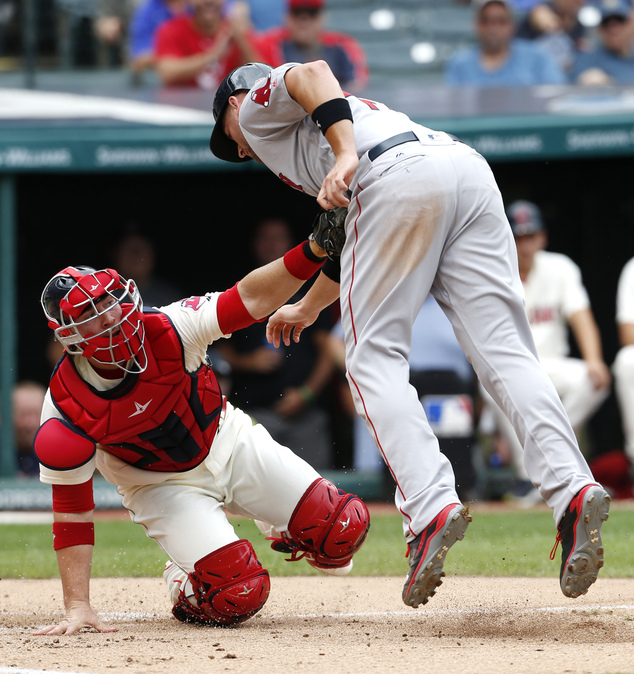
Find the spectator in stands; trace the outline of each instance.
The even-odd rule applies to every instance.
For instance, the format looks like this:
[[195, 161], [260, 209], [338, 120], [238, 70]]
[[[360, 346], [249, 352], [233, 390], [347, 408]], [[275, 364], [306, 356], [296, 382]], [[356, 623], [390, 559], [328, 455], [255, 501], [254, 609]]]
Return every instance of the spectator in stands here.
[[551, 54], [566, 73], [570, 72], [576, 57], [578, 53], [589, 49], [589, 42], [587, 28], [580, 22], [579, 13], [586, 0], [551, 0], [547, 2], [539, 2], [533, 7], [519, 24], [516, 36], [523, 39], [536, 40]]
[[193, 13], [179, 16], [164, 23], [158, 30], [155, 45], [158, 74], [165, 85], [174, 86], [197, 87], [215, 92], [220, 82], [235, 68], [247, 62], [261, 61], [262, 57], [257, 45], [257, 37], [250, 24], [248, 4], [241, 2], [235, 2], [228, 13], [224, 11], [224, 0], [192, 0]]
[[551, 56], [537, 44], [514, 38], [515, 22], [511, 6], [507, 0], [475, 0], [472, 4], [475, 10], [475, 29], [479, 45], [469, 47], [457, 52], [448, 63], [444, 80], [450, 85], [468, 85], [486, 87], [531, 86], [546, 84], [561, 84], [566, 82], [566, 77], [561, 69]]
[[573, 82], [584, 85], [634, 84], [634, 54], [633, 41], [634, 21], [632, 17], [632, 8], [626, 0], [605, 0], [601, 7], [601, 20], [598, 30], [600, 45], [592, 52], [580, 54], [577, 59], [572, 69], [571, 78]]
[[317, 60], [323, 60], [327, 62], [342, 87], [350, 91], [359, 92], [367, 85], [368, 71], [365, 53], [357, 41], [352, 37], [343, 33], [325, 30], [325, 0], [289, 0], [285, 26], [265, 32], [262, 47], [265, 61], [274, 67], [290, 62], [306, 63]]
[[[599, 408], [610, 392], [611, 375], [602, 355], [601, 337], [591, 309], [587, 292], [583, 284], [579, 267], [565, 255], [546, 251], [547, 235], [541, 212], [535, 204], [525, 201], [517, 201], [510, 205], [507, 212], [517, 246], [519, 269], [525, 292], [525, 305], [539, 359], [552, 381], [567, 413], [573, 429], [579, 430]], [[519, 479], [517, 495], [523, 498], [527, 505], [541, 501], [538, 492], [529, 481], [523, 462], [523, 450], [509, 421], [485, 392], [498, 422], [498, 429], [509, 445], [511, 462]], [[582, 359], [569, 357], [568, 327], [572, 331]]]
[[114, 268], [127, 279], [132, 278], [136, 282], [146, 307], [159, 307], [164, 306], [183, 297], [181, 291], [172, 284], [157, 276], [155, 270], [156, 262], [154, 245], [148, 238], [137, 233], [131, 233], [124, 236], [117, 245], [114, 252]]
[[98, 0], [94, 22], [94, 30], [99, 43], [105, 48], [106, 52], [105, 58], [99, 59], [109, 66], [119, 66], [127, 61], [126, 45], [129, 25], [137, 2], [133, 0]]
[[532, 9], [536, 5], [540, 3], [540, 0], [510, 0], [513, 9], [518, 12], [525, 13]]
[[[286, 6], [287, 0], [247, 0], [249, 6], [252, 25], [257, 32], [265, 31], [269, 29], [281, 26], [284, 22]], [[234, 0], [230, 0], [227, 5], [230, 6]]]
[[[332, 462], [328, 415], [322, 406], [321, 396], [330, 382], [334, 369], [327, 346], [331, 325], [327, 312], [323, 312], [317, 322], [305, 330], [300, 341], [289, 346], [281, 345], [278, 350], [266, 341], [266, 322], [259, 322], [237, 332], [228, 340], [220, 340], [213, 344], [231, 367], [232, 391], [230, 399], [265, 427], [277, 442], [287, 446], [317, 469], [332, 469]], [[288, 250], [293, 244], [290, 226], [285, 220], [276, 218], [262, 220], [257, 226], [253, 240], [253, 252], [258, 265], [266, 264], [279, 257], [279, 252]], [[297, 301], [298, 296], [288, 301]]]
[[130, 27], [129, 57], [129, 64], [133, 73], [139, 73], [155, 66], [155, 39], [158, 28], [166, 21], [189, 11], [190, 0], [143, 0], [133, 14]]
[[33, 449], [33, 442], [40, 425], [40, 420], [46, 389], [41, 383], [25, 380], [16, 384], [12, 393], [13, 419], [19, 476], [34, 476], [39, 475], [39, 463]]

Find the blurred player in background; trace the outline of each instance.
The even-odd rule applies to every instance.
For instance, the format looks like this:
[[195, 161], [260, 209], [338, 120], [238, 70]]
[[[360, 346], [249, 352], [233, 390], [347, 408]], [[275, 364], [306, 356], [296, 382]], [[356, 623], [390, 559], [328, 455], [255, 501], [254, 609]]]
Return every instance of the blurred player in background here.
[[[578, 432], [598, 410], [610, 393], [611, 377], [609, 368], [603, 359], [601, 338], [579, 268], [570, 258], [562, 254], [545, 250], [548, 238], [541, 211], [534, 203], [520, 200], [509, 205], [507, 213], [516, 244], [520, 276], [524, 287], [526, 311], [540, 361], [556, 388], [573, 428]], [[515, 488], [521, 504], [532, 505], [542, 500], [530, 481], [524, 463], [524, 452], [512, 425], [497, 405], [491, 404], [500, 431], [509, 446], [511, 461], [520, 482]], [[571, 357], [568, 332], [570, 327], [582, 358]], [[492, 403], [491, 398], [485, 393], [486, 398]]]
[[33, 442], [40, 425], [40, 419], [46, 388], [38, 382], [25, 380], [19, 382], [14, 386], [12, 394], [13, 418], [18, 464], [18, 475], [23, 476], [33, 476], [39, 474], [39, 464], [33, 449]]
[[[232, 390], [229, 400], [264, 426], [276, 441], [288, 447], [318, 470], [332, 470], [332, 446], [328, 415], [320, 399], [331, 379], [335, 367], [326, 346], [332, 324], [325, 311], [315, 324], [309, 328], [300, 343], [277, 349], [266, 341], [266, 324], [260, 321], [237, 332], [229, 340], [220, 340], [215, 344], [231, 368]], [[267, 218], [257, 223], [252, 241], [253, 255], [257, 267], [275, 260], [293, 245], [293, 238], [289, 223], [281, 218]], [[303, 287], [291, 300], [299, 299], [304, 291]]]
[[619, 334], [619, 339], [621, 347], [616, 356], [613, 366], [615, 378], [615, 388], [620, 408], [625, 441], [624, 448], [630, 462], [630, 472], [634, 466], [634, 257], [622, 269], [619, 279], [617, 293], [617, 311], [616, 318]]

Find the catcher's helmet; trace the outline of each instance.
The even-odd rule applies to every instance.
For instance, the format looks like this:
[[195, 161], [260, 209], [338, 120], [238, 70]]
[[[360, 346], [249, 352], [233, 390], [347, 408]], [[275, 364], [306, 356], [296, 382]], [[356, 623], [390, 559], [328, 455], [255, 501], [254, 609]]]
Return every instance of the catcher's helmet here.
[[[114, 269], [97, 270], [86, 266], [70, 266], [59, 272], [46, 284], [41, 297], [41, 303], [49, 325], [64, 348], [70, 354], [82, 355], [104, 364], [114, 364], [126, 371], [143, 372], [147, 366], [147, 358], [144, 346], [145, 332], [142, 300], [135, 281], [122, 278]], [[121, 314], [116, 323], [94, 334], [87, 332], [83, 326], [111, 311], [115, 305], [121, 306]], [[109, 297], [113, 301], [100, 304]]]
[[236, 143], [228, 138], [224, 133], [222, 126], [223, 117], [230, 97], [240, 90], [250, 90], [259, 79], [267, 77], [272, 70], [272, 66], [262, 63], [248, 63], [235, 69], [227, 75], [218, 88], [213, 101], [213, 112], [215, 123], [210, 140], [210, 148], [213, 154], [221, 159], [236, 163], [250, 160], [250, 157], [239, 157]]
[[514, 237], [520, 237], [534, 234], [545, 229], [540, 209], [534, 203], [523, 200], [519, 200], [512, 203], [507, 210], [507, 215]]

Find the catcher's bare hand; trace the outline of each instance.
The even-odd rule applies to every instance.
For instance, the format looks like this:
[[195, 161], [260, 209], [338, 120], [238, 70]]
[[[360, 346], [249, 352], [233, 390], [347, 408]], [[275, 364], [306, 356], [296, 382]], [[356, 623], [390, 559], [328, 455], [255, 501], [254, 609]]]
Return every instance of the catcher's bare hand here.
[[102, 633], [118, 631], [116, 628], [106, 625], [90, 607], [73, 608], [67, 612], [65, 618], [58, 624], [54, 624], [46, 626], [34, 633], [34, 635], [45, 635], [49, 636], [66, 635], [71, 635], [80, 631], [84, 628], [91, 627]]
[[292, 305], [286, 305], [282, 307], [269, 317], [266, 330], [266, 337], [268, 342], [274, 344], [275, 347], [279, 347], [281, 341], [288, 346], [291, 342], [291, 335], [294, 342], [299, 342], [302, 331], [313, 323], [317, 318], [320, 312], [308, 313], [302, 310], [301, 303], [297, 303]]

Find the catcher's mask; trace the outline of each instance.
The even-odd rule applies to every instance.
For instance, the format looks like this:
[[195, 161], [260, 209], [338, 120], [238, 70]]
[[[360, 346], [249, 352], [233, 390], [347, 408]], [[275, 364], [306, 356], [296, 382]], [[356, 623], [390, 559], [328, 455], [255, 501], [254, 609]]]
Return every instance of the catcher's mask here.
[[[147, 367], [147, 358], [144, 346], [145, 332], [142, 300], [135, 281], [122, 278], [114, 269], [97, 270], [86, 266], [69, 266], [58, 273], [46, 284], [41, 297], [41, 303], [49, 325], [68, 354], [83, 356], [104, 364], [114, 364], [124, 371], [143, 372]], [[109, 326], [94, 334], [86, 332], [82, 336], [80, 328], [110, 312], [116, 306], [121, 306], [121, 315], [114, 325]]]
[[222, 126], [224, 114], [230, 97], [240, 90], [250, 90], [259, 79], [266, 78], [272, 70], [272, 66], [262, 63], [248, 63], [235, 69], [227, 75], [218, 88], [213, 101], [213, 112], [215, 123], [210, 140], [210, 148], [213, 154], [223, 160], [236, 163], [250, 160], [250, 157], [240, 157], [236, 143], [225, 135]]

